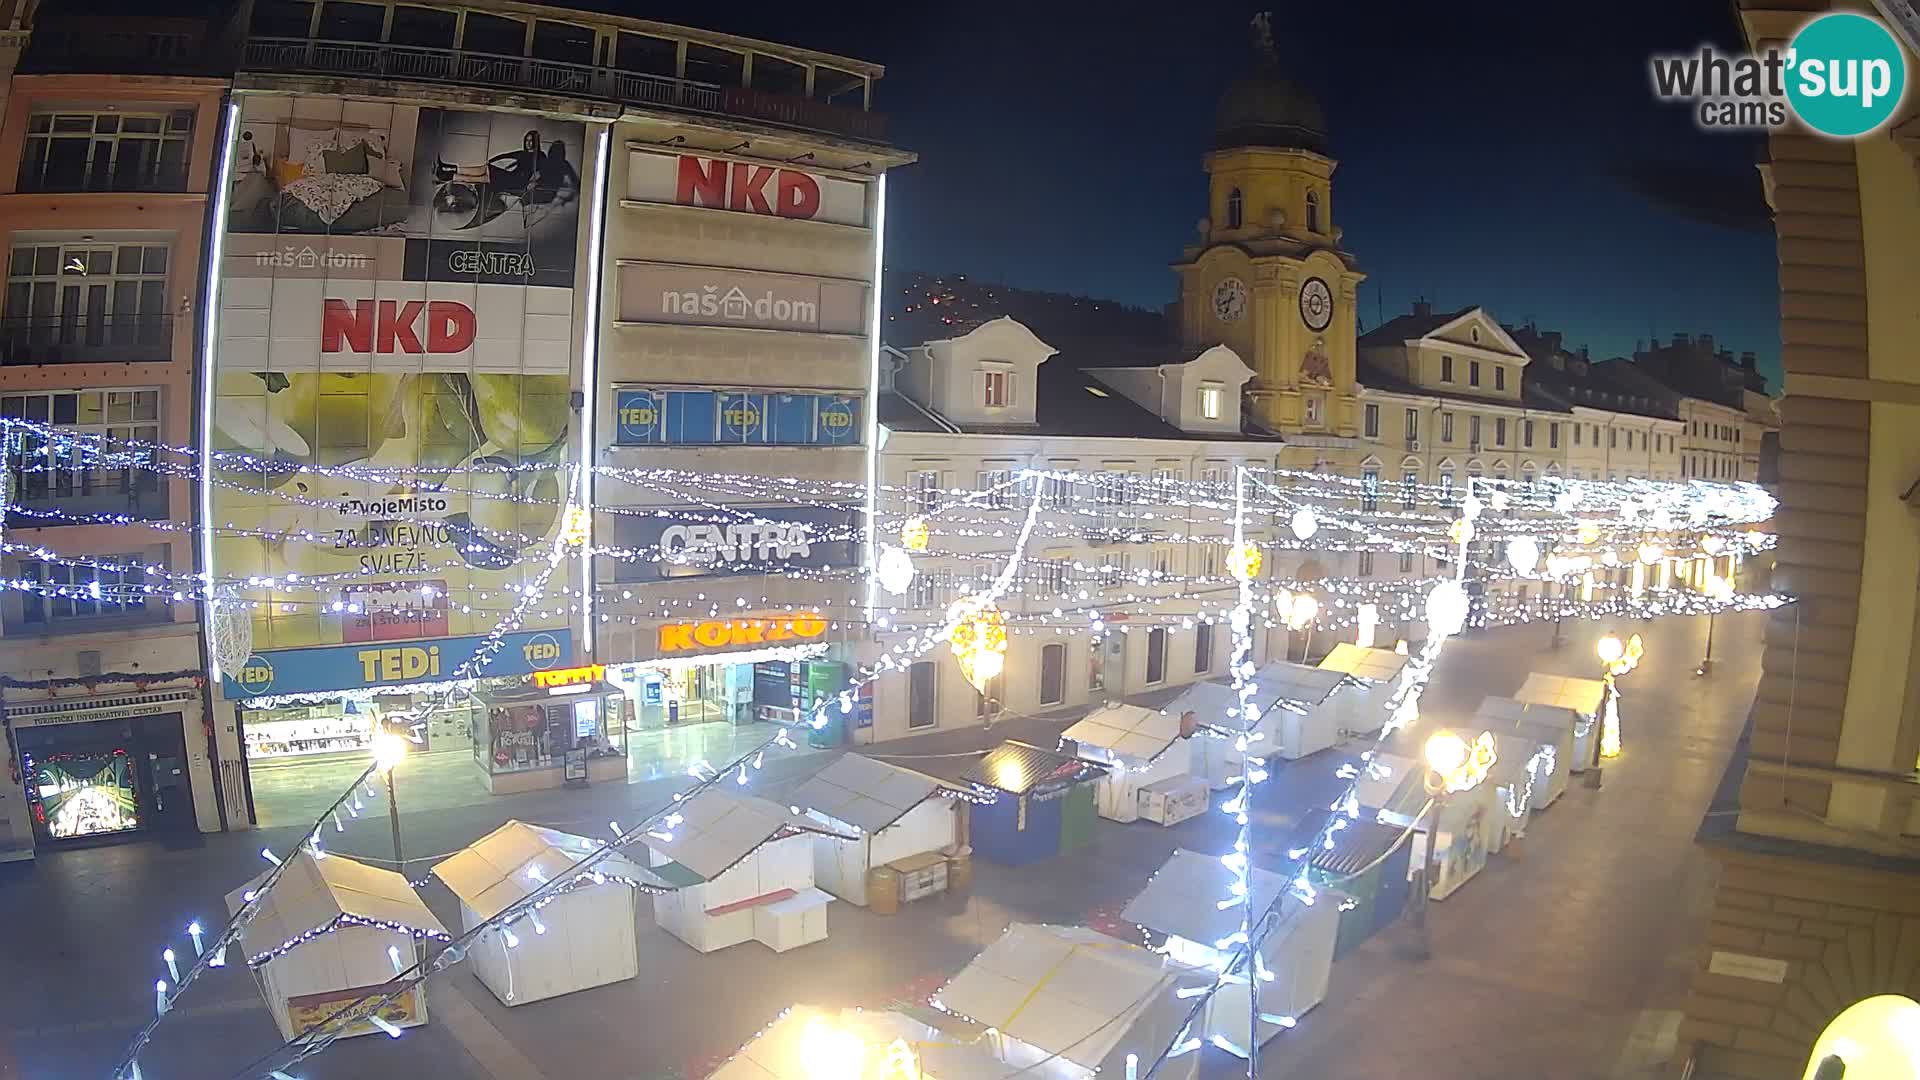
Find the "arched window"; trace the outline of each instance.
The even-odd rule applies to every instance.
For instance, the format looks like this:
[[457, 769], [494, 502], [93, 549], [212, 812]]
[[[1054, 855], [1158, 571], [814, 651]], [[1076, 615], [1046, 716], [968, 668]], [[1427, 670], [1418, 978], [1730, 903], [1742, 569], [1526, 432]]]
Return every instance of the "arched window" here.
[[1308, 231], [1318, 233], [1322, 231], [1321, 223], [1320, 200], [1317, 192], [1309, 191], [1306, 197], [1306, 226]]
[[1231, 229], [1238, 229], [1242, 227], [1244, 218], [1244, 206], [1242, 193], [1239, 188], [1234, 188], [1229, 193], [1226, 206], [1226, 228]]

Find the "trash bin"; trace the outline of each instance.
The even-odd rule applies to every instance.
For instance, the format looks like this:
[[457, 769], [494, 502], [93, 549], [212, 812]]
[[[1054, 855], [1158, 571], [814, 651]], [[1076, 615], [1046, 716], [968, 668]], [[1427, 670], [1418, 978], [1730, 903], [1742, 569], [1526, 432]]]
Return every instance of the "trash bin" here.
[[877, 914], [897, 914], [900, 902], [900, 886], [898, 873], [888, 866], [883, 865], [870, 868], [867, 883], [867, 894], [869, 910]]
[[948, 890], [953, 891], [962, 891], [970, 886], [972, 873], [971, 866], [972, 848], [963, 845], [953, 854], [948, 857]]

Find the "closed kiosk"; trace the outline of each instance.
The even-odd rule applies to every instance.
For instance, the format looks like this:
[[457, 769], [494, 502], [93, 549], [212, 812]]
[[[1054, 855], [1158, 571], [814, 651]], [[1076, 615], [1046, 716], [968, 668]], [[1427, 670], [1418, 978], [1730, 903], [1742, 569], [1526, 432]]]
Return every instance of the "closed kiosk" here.
[[[1251, 911], [1257, 916], [1273, 910], [1279, 920], [1260, 941], [1260, 965], [1274, 977], [1260, 986], [1261, 1014], [1259, 1041], [1263, 1044], [1325, 999], [1339, 926], [1338, 906], [1325, 897], [1311, 906], [1292, 894], [1282, 875], [1254, 867], [1250, 884]], [[1238, 931], [1247, 910], [1239, 906], [1222, 909], [1219, 902], [1228, 898], [1236, 875], [1216, 857], [1177, 849], [1123, 910], [1122, 917], [1167, 938], [1163, 950], [1171, 959], [1204, 970], [1215, 980], [1226, 970], [1232, 953], [1215, 945]], [[1208, 1003], [1203, 1034], [1225, 1040], [1222, 1048], [1246, 1057], [1250, 1017], [1246, 984], [1229, 981]]]
[[1489, 697], [1484, 699], [1475, 717], [1475, 723], [1490, 731], [1518, 736], [1532, 745], [1521, 749], [1529, 766], [1520, 784], [1533, 810], [1545, 809], [1566, 790], [1570, 765], [1575, 754], [1576, 733], [1583, 725], [1576, 713], [1565, 707], [1529, 703], [1509, 698]]
[[[478, 978], [506, 1005], [515, 1006], [636, 977], [638, 970], [636, 937], [637, 899], [634, 882], [651, 881], [651, 875], [617, 853], [595, 861], [591, 871], [526, 918], [481, 932], [468, 946], [468, 958]], [[551, 881], [564, 876], [599, 846], [595, 840], [517, 821], [509, 821], [485, 837], [434, 866], [433, 873], [460, 899], [463, 930], [470, 930], [516, 904]]]
[[[1341, 739], [1341, 707], [1330, 699], [1354, 685], [1343, 672], [1276, 660], [1259, 669], [1254, 678], [1253, 706], [1259, 711], [1247, 751], [1256, 758], [1280, 757], [1291, 761], [1336, 745]], [[1216, 729], [1229, 738], [1229, 747], [1245, 728], [1238, 718], [1230, 717]], [[1240, 755], [1232, 749], [1228, 750], [1229, 760], [1237, 763]]]
[[[783, 1013], [709, 1075], [710, 1080], [906, 1080], [1012, 1080], [1024, 1071], [997, 1055], [1010, 1049], [1002, 1041], [987, 1038], [977, 1026], [924, 1011], [882, 1011], [796, 1006]], [[863, 1051], [823, 1069], [823, 1047], [858, 1046]], [[1049, 1071], [1031, 1076], [1052, 1076]]]
[[962, 779], [990, 801], [971, 808], [970, 844], [978, 856], [1003, 865], [1024, 865], [1076, 849], [1090, 842], [1096, 813], [1092, 782], [1107, 772], [1103, 766], [1011, 739], [994, 748], [968, 768]]
[[[1183, 965], [1163, 955], [1084, 928], [1015, 923], [934, 995], [933, 1006], [992, 1029], [996, 1036], [983, 1041], [1023, 1076], [1048, 1080], [1089, 1080], [1097, 1074], [1115, 1080], [1126, 1077], [1128, 1056], [1135, 1058], [1141, 1075], [1189, 1029], [1190, 1002], [1180, 995], [1181, 990], [1212, 985], [1213, 973]], [[1192, 1080], [1202, 1055], [1190, 1053], [1166, 1060], [1155, 1075], [1166, 1080]]]
[[835, 835], [822, 824], [762, 799], [710, 788], [678, 804], [676, 810], [646, 835], [651, 873], [674, 890], [653, 896], [657, 924], [703, 953], [755, 939], [779, 952], [826, 937], [825, 909], [833, 898], [814, 885], [814, 836]]
[[239, 934], [238, 944], [284, 1040], [291, 1040], [351, 1007], [351, 1019], [337, 1029], [342, 1036], [354, 1036], [427, 1023], [426, 985], [418, 982], [375, 1008], [376, 1001], [400, 988], [395, 976], [416, 964], [419, 939], [448, 940], [449, 935], [401, 874], [338, 855], [315, 857], [305, 845], [289, 858], [278, 879], [264, 896], [255, 896], [272, 872], [264, 873], [225, 897], [230, 911], [236, 914], [252, 899], [258, 901], [255, 915]]
[[1341, 912], [1334, 955], [1337, 959], [1401, 916], [1410, 893], [1409, 871], [1411, 830], [1364, 819], [1349, 819], [1329, 837], [1332, 846], [1316, 850], [1310, 864], [1310, 878], [1318, 888], [1343, 894], [1352, 904]]
[[1078, 756], [1106, 767], [1110, 771], [1092, 783], [1098, 815], [1122, 823], [1139, 819], [1142, 791], [1163, 781], [1181, 779], [1192, 774], [1193, 749], [1187, 738], [1195, 729], [1177, 713], [1118, 702], [1095, 710], [1065, 730], [1061, 738], [1072, 743]]
[[1600, 734], [1597, 723], [1604, 699], [1605, 687], [1601, 680], [1551, 675], [1536, 672], [1528, 675], [1521, 688], [1513, 696], [1518, 702], [1564, 708], [1576, 717], [1572, 735], [1571, 757], [1566, 770], [1571, 773], [1580, 773], [1586, 770], [1594, 758], [1594, 741]]
[[1532, 813], [1533, 781], [1539, 764], [1533, 759], [1539, 747], [1529, 738], [1507, 732], [1492, 732], [1496, 749], [1495, 761], [1484, 784], [1493, 788], [1497, 812], [1492, 815], [1488, 832], [1489, 852], [1501, 852], [1510, 842], [1523, 836]]
[[1425, 789], [1425, 765], [1412, 759], [1376, 751], [1360, 767], [1353, 795], [1364, 817], [1419, 832], [1408, 873], [1420, 868], [1427, 843], [1437, 845], [1438, 869], [1429, 891], [1433, 899], [1443, 899], [1484, 868], [1495, 826], [1493, 814], [1506, 812], [1497, 807], [1494, 785], [1484, 782], [1465, 792], [1447, 796], [1436, 839], [1433, 835], [1433, 815], [1427, 811], [1430, 798]]
[[1228, 733], [1237, 723], [1239, 703], [1237, 694], [1229, 684], [1221, 682], [1198, 682], [1188, 686], [1162, 710], [1194, 731], [1188, 740], [1190, 751], [1190, 771], [1205, 780], [1210, 790], [1221, 790], [1233, 784], [1232, 778], [1240, 772], [1236, 764], [1240, 757], [1234, 748], [1234, 737]]
[[[849, 752], [834, 760], [795, 789], [789, 798], [792, 805], [836, 834], [813, 837], [814, 884], [836, 897], [861, 906], [868, 905], [868, 884], [873, 870], [908, 858], [951, 850], [957, 842], [958, 817], [965, 803], [948, 787], [922, 773]], [[850, 842], [838, 836], [855, 836]]]
[[1387, 707], [1402, 680], [1409, 657], [1390, 649], [1365, 648], [1349, 643], [1340, 643], [1317, 665], [1323, 669], [1340, 671], [1353, 681], [1350, 692], [1337, 695], [1334, 703], [1339, 727], [1349, 735], [1371, 735], [1379, 731], [1389, 717]]

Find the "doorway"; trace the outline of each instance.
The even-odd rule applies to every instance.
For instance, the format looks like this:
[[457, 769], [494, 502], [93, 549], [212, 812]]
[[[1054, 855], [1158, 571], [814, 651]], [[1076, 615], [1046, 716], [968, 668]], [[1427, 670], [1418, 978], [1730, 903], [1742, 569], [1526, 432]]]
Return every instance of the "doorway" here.
[[16, 733], [36, 842], [44, 844], [99, 843], [152, 834], [173, 837], [194, 833], [196, 825], [179, 713], [101, 721], [46, 724], [23, 728]]

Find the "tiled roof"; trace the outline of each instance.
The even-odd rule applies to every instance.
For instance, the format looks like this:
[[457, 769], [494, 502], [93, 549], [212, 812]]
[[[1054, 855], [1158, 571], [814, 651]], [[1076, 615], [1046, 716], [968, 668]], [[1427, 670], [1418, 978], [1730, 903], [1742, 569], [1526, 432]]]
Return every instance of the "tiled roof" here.
[[1472, 311], [1473, 306], [1450, 312], [1434, 312], [1400, 315], [1359, 336], [1358, 342], [1361, 346], [1374, 345], [1392, 345], [1423, 337]]

